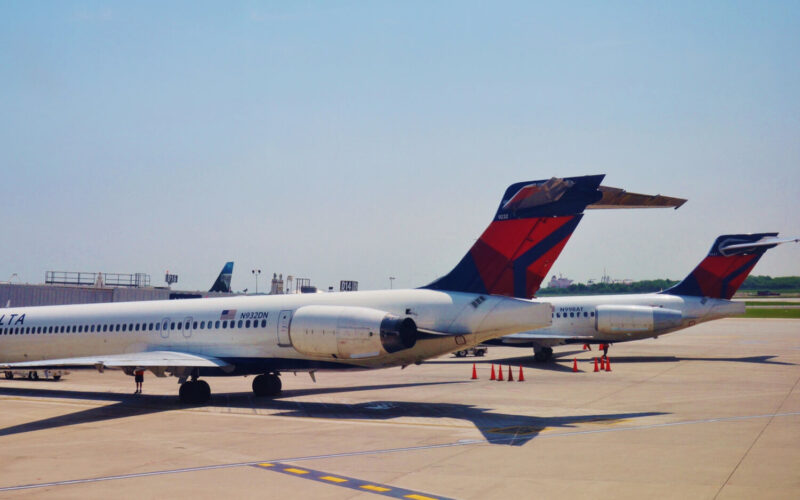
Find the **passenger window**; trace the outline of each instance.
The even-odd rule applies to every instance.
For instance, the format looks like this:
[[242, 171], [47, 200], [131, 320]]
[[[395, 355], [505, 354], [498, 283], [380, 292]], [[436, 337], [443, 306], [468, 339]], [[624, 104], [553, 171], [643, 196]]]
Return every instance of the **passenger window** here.
[[122, 330], [122, 325], [118, 324], [116, 324], [115, 332], [116, 331], [118, 332]]
[[592, 311], [590, 314], [591, 317], [594, 317], [595, 315], [594, 311], [593, 313]]
[[223, 321], [222, 322], [222, 329], [227, 328], [227, 320]]
[[182, 323], [178, 322], [177, 325], [177, 329], [180, 330], [182, 329]]
[[238, 328], [242, 328], [243, 324], [243, 320], [239, 320], [238, 323]]
[[261, 328], [266, 327], [266, 324], [267, 320], [265, 319], [261, 321]]
[[220, 322], [218, 319], [215, 323], [215, 328], [219, 329], [220, 327]]
[[198, 327], [198, 323], [199, 322], [195, 321], [193, 323], [193, 329], [197, 329]]
[[205, 321], [201, 321], [200, 324], [200, 329], [204, 329], [205, 325]]
[[574, 317], [574, 313], [572, 312], [570, 312], [570, 316], [571, 318]]
[[560, 313], [556, 313], [556, 317], [559, 318], [561, 317]]
[[587, 312], [583, 312], [583, 316], [586, 317], [588, 317], [588, 313]]
[[245, 325], [246, 328], [250, 328], [250, 320], [246, 320]]
[[155, 329], [156, 331], [160, 331], [160, 323], [155, 323]]
[[170, 327], [171, 330], [174, 330], [175, 328], [175, 323], [173, 322], [171, 322]]

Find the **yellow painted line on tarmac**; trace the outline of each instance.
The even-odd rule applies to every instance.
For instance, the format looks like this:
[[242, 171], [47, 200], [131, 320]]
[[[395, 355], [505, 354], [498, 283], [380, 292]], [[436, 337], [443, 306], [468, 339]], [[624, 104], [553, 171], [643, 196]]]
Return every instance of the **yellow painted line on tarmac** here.
[[388, 488], [369, 484], [367, 485], [361, 485], [360, 487], [367, 490], [379, 492], [384, 492], [391, 491], [391, 488]]
[[331, 476], [321, 476], [320, 479], [337, 483], [340, 483], [348, 481], [347, 479]]
[[338, 474], [334, 475], [308, 468], [298, 468], [290, 467], [288, 463], [265, 463], [252, 464], [254, 467], [276, 472], [308, 480], [324, 483], [330, 485], [357, 491], [368, 492], [389, 498], [415, 500], [450, 500], [444, 497], [435, 496], [421, 492], [359, 479]]
[[293, 468], [285, 468], [284, 471], [296, 474], [307, 474], [310, 472], [309, 471], [301, 469]]

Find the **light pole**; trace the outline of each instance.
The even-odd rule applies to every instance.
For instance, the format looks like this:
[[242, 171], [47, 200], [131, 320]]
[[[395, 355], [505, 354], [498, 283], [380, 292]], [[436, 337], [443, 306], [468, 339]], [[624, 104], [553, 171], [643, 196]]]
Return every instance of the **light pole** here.
[[392, 276], [391, 276], [389, 277], [390, 283], [390, 289], [393, 289], [393, 281], [397, 278]]
[[254, 269], [250, 272], [254, 275], [256, 282], [256, 284], [255, 293], [258, 294], [258, 280], [260, 273], [261, 275], [261, 270], [259, 269]]

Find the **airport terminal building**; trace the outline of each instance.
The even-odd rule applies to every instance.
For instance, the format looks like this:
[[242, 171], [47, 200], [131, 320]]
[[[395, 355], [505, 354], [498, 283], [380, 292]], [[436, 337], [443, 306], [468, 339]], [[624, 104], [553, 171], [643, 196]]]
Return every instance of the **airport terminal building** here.
[[117, 302], [180, 299], [231, 295], [227, 293], [201, 291], [185, 291], [173, 290], [167, 287], [150, 287], [150, 275], [143, 273], [128, 274], [46, 271], [45, 284], [0, 283], [0, 307], [16, 307]]

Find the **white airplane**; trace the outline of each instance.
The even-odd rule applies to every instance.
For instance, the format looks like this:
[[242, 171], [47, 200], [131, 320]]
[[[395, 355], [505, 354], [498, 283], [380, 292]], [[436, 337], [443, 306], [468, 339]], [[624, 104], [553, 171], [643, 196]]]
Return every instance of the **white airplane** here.
[[553, 356], [553, 346], [568, 344], [602, 344], [606, 355], [610, 344], [652, 338], [693, 326], [700, 323], [745, 313], [745, 303], [730, 300], [764, 253], [769, 249], [786, 242], [799, 242], [800, 238], [778, 238], [778, 233], [721, 235], [717, 238], [704, 260], [680, 283], [660, 293], [612, 295], [548, 297], [554, 308], [552, 326], [534, 331], [517, 333], [486, 342], [490, 344], [533, 348], [536, 361], [547, 361]]
[[240, 296], [204, 299], [12, 308], [0, 311], [0, 370], [92, 367], [124, 370], [127, 375], [145, 368], [160, 377], [170, 375], [179, 378], [181, 401], [199, 403], [210, 399], [210, 387], [200, 376], [256, 375], [251, 386], [256, 396], [278, 396], [282, 386], [279, 376], [282, 371], [309, 371], [312, 377], [317, 370], [368, 369], [410, 365], [500, 336], [550, 326], [553, 308], [548, 301], [526, 299], [534, 294], [588, 206], [679, 206], [686, 200], [633, 194], [599, 186], [604, 175], [588, 176], [517, 183], [508, 187], [492, 222], [458, 265], [445, 276], [420, 289], [277, 296]]

